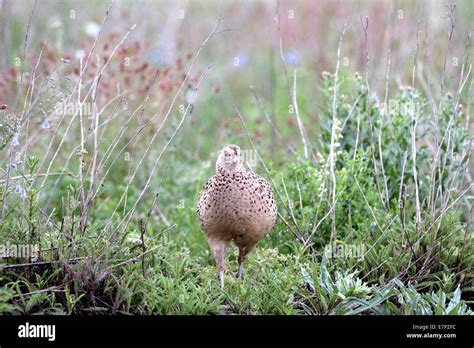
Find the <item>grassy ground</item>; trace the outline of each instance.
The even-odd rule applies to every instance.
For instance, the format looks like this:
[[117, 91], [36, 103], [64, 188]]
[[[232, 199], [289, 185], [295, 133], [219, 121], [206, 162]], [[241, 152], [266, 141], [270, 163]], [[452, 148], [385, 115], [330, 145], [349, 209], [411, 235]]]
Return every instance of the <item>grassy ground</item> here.
[[[91, 31], [101, 34], [80, 40], [65, 29], [65, 33], [85, 54], [49, 43], [23, 53], [23, 46], [13, 40], [9, 51], [20, 51], [20, 66], [16, 66], [13, 52], [1, 76], [1, 104], [0, 249], [3, 253], [0, 275], [0, 313], [5, 314], [387, 314], [472, 314], [472, 277], [474, 246], [472, 236], [472, 182], [469, 169], [472, 140], [470, 129], [471, 98], [470, 37], [449, 36], [451, 19], [464, 23], [465, 17], [448, 8], [447, 26], [432, 35], [446, 35], [442, 44], [437, 41], [432, 49], [440, 54], [432, 71], [425, 66], [429, 46], [421, 28], [410, 54], [396, 44], [403, 33], [393, 30], [393, 53], [379, 64], [372, 48], [377, 20], [356, 22], [363, 29], [354, 31], [340, 19], [338, 29], [330, 32], [334, 40], [327, 56], [332, 73], [321, 73], [310, 59], [297, 63], [287, 48], [287, 8], [280, 8], [273, 34], [277, 39], [271, 54], [257, 54], [247, 65], [253, 69], [221, 74], [228, 68], [218, 60], [227, 35], [236, 35], [223, 20], [199, 32], [191, 48], [176, 46], [173, 59], [153, 61], [153, 47], [132, 35], [147, 25], [112, 27], [109, 22], [126, 24], [115, 6]], [[245, 280], [237, 279], [236, 248], [229, 252], [224, 290], [220, 289], [215, 265], [195, 212], [198, 192], [213, 172], [217, 152], [227, 143], [237, 143], [244, 151], [246, 164], [273, 184], [280, 216], [271, 233], [260, 243], [245, 264]], [[345, 45], [357, 47], [362, 59], [358, 69], [345, 64]], [[36, 31], [24, 47], [38, 47], [35, 37], [42, 27], [34, 12], [30, 19]], [[270, 13], [276, 8], [259, 2], [252, 9]], [[33, 248], [28, 255], [13, 254], [21, 245]], [[180, 43], [179, 33], [169, 33], [170, 22], [163, 28]], [[457, 70], [451, 67], [451, 53], [458, 58]], [[245, 57], [236, 55], [232, 61], [244, 65]], [[203, 27], [187, 22], [184, 30]], [[416, 14], [415, 8], [405, 5], [406, 13]], [[295, 8], [301, 12], [308, 5], [302, 2]], [[337, 11], [324, 2], [323, 11]], [[40, 1], [34, 11], [46, 11]], [[399, 71], [400, 61], [411, 62]], [[415, 33], [417, 21], [411, 20], [412, 29]], [[231, 2], [225, 11], [236, 10]], [[256, 75], [252, 88], [247, 84]]]

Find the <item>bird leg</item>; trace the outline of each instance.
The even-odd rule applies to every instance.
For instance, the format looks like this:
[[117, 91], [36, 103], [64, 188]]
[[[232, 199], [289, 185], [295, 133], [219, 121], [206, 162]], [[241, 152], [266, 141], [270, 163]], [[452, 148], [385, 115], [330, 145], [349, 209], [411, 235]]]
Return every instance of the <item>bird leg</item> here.
[[211, 239], [209, 239], [209, 243], [211, 248], [212, 253], [216, 261], [216, 264], [219, 271], [219, 277], [221, 289], [225, 288], [224, 287], [224, 260], [227, 250], [228, 242], [223, 240]]
[[251, 243], [247, 243], [244, 245], [238, 245], [239, 249], [238, 263], [239, 265], [238, 277], [243, 280], [243, 263], [248, 254], [252, 251], [256, 244], [256, 242], [249, 242]]
[[239, 266], [238, 273], [238, 278], [242, 280], [243, 280], [243, 263], [245, 258], [247, 254], [247, 248], [245, 247], [239, 247], [239, 251], [238, 262]]
[[243, 280], [243, 264], [239, 264], [238, 277], [239, 279]]

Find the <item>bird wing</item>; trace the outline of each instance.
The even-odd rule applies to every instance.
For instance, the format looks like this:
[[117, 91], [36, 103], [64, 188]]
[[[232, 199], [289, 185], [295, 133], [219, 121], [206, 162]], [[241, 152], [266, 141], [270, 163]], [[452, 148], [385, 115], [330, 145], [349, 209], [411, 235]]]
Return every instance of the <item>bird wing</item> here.
[[205, 212], [203, 211], [206, 207], [205, 206], [205, 199], [212, 189], [212, 184], [215, 180], [215, 175], [214, 175], [205, 183], [198, 195], [197, 204], [197, 213], [200, 219], [202, 220], [202, 214]]

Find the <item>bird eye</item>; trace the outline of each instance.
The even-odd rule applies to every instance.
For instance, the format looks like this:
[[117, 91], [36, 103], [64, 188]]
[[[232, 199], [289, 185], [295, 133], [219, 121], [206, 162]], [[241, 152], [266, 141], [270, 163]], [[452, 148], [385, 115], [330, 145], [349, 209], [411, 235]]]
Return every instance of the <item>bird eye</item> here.
[[231, 154], [227, 152], [223, 153], [225, 154], [225, 157], [230, 157], [231, 155]]

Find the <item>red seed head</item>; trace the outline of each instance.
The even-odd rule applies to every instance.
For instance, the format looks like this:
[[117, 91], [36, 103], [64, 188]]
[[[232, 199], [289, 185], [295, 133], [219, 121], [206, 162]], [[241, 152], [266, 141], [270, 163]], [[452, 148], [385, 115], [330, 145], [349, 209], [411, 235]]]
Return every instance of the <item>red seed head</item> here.
[[15, 76], [16, 76], [17, 72], [17, 69], [15, 67], [11, 66], [10, 68], [9, 66], [8, 72], [10, 75]]
[[179, 71], [180, 70], [183, 68], [182, 59], [181, 57], [177, 57], [175, 63], [176, 63], [176, 67]]

